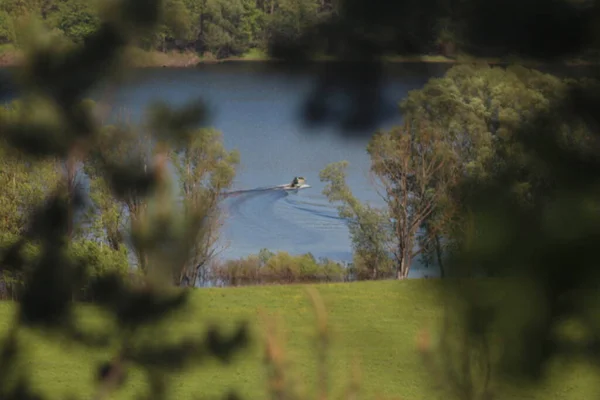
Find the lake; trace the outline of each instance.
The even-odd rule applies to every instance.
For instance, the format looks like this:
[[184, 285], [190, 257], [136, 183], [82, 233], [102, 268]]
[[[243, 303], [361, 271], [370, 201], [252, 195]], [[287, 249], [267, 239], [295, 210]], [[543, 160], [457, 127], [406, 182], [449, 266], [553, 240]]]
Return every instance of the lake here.
[[[366, 145], [375, 127], [351, 136], [335, 125], [309, 127], [304, 124], [300, 114], [304, 101], [317, 81], [317, 75], [311, 71], [299, 74], [290, 74], [268, 68], [260, 63], [231, 63], [227, 64], [204, 65], [191, 69], [177, 69], [161, 68], [136, 70], [119, 88], [114, 101], [115, 108], [126, 108], [134, 121], [140, 118], [149, 103], [159, 99], [174, 105], [201, 98], [207, 102], [211, 111], [210, 125], [222, 131], [227, 149], [238, 149], [241, 155], [241, 164], [232, 190], [250, 190], [224, 201], [226, 216], [219, 257], [224, 259], [243, 257], [265, 248], [274, 251], [282, 250], [294, 254], [311, 253], [316, 257], [326, 257], [340, 261], [351, 261], [352, 254], [347, 225], [337, 215], [337, 211], [322, 194], [324, 184], [319, 181], [319, 172], [329, 163], [344, 160], [350, 161], [347, 181], [356, 197], [375, 205], [382, 205], [369, 176], [369, 158], [366, 152]], [[411, 90], [421, 88], [430, 77], [442, 75], [451, 65], [447, 64], [402, 64], [388, 67], [384, 78], [383, 95], [387, 109], [392, 109], [392, 116], [378, 123], [379, 128], [388, 128], [401, 122], [401, 114], [393, 109]], [[303, 176], [312, 187], [295, 193], [272, 190], [252, 190], [291, 182], [294, 176]], [[437, 271], [422, 266], [417, 259], [410, 277], [437, 275]]]
[[[210, 125], [221, 131], [227, 148], [240, 150], [241, 162], [232, 190], [250, 190], [223, 201], [226, 217], [222, 234], [220, 258], [237, 258], [256, 253], [263, 247], [273, 251], [281, 250], [296, 254], [311, 252], [316, 257], [326, 257], [340, 261], [351, 261], [352, 254], [347, 225], [338, 217], [336, 207], [330, 204], [322, 194], [324, 183], [319, 181], [319, 172], [329, 163], [344, 160], [349, 161], [348, 184], [359, 199], [378, 205], [382, 205], [369, 176], [369, 158], [365, 147], [376, 127], [349, 137], [336, 125], [307, 127], [300, 115], [303, 104], [316, 82], [316, 76], [310, 72], [292, 75], [277, 72], [252, 63], [233, 63], [220, 65], [205, 65], [195, 69], [151, 69], [141, 71], [121, 87], [115, 101], [118, 105], [127, 108], [135, 120], [141, 116], [146, 105], [157, 98], [176, 105], [200, 97], [208, 103], [211, 113]], [[400, 68], [387, 71], [383, 95], [388, 107], [395, 108], [400, 100], [406, 96], [409, 90], [421, 88], [431, 76], [443, 74], [445, 68], [416, 68]], [[312, 187], [295, 193], [278, 190], [252, 190], [291, 182], [294, 176], [303, 176]], [[402, 121], [400, 113], [393, 110], [394, 115], [378, 124], [382, 128], [390, 127]], [[420, 275], [424, 272], [416, 268], [413, 274]]]

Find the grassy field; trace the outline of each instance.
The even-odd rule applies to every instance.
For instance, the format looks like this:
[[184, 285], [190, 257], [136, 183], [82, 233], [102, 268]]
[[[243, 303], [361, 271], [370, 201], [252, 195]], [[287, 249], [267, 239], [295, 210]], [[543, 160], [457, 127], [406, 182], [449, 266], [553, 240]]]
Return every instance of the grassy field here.
[[[332, 395], [339, 395], [348, 381], [354, 358], [360, 362], [363, 399], [388, 398], [412, 400], [449, 398], [434, 388], [432, 376], [425, 367], [414, 344], [417, 333], [424, 327], [435, 327], [442, 314], [440, 302], [433, 290], [434, 281], [401, 281], [315, 285], [327, 306], [333, 343], [329, 363], [332, 381]], [[209, 364], [179, 376], [174, 382], [172, 399], [221, 397], [231, 389], [235, 389], [246, 399], [264, 399], [266, 386], [262, 343], [263, 326], [258, 312], [263, 309], [268, 315], [279, 315], [285, 329], [289, 360], [308, 391], [314, 382], [315, 356], [312, 339], [315, 334], [315, 316], [303, 285], [198, 290], [188, 311], [175, 317], [170, 325], [156, 328], [152, 333], [157, 339], [203, 332], [209, 322], [232, 327], [235, 321], [246, 319], [252, 323], [254, 344], [231, 365]], [[75, 394], [78, 398], [90, 398], [95, 369], [100, 362], [109, 358], [111, 354], [91, 353], [73, 345], [58, 345], [34, 333], [27, 332], [21, 337], [30, 344], [25, 362], [33, 373], [35, 385], [53, 399], [63, 399]], [[512, 390], [497, 398], [516, 399], [583, 399], [594, 395], [589, 390], [597, 379], [597, 373], [590, 368], [559, 362], [560, 369], [569, 371], [569, 375], [556, 373], [545, 387], [536, 391]], [[130, 399], [145, 388], [143, 377], [134, 371], [126, 388], [114, 398]], [[0, 305], [1, 329], [5, 332], [15, 308], [7, 302]], [[85, 324], [103, 324], [100, 315], [83, 311]]]

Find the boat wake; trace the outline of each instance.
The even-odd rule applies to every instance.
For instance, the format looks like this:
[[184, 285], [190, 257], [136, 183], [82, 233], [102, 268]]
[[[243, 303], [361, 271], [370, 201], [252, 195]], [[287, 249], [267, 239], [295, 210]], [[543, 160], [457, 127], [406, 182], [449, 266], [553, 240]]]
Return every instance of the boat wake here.
[[304, 195], [304, 190], [289, 189], [281, 185], [225, 192], [222, 206], [226, 216], [223, 237], [229, 243], [225, 256], [236, 258], [256, 253], [268, 244], [272, 251], [287, 251], [294, 254], [313, 252], [325, 257], [340, 260], [346, 260], [351, 256], [346, 219], [339, 217], [336, 208], [328, 203], [325, 198], [312, 198]]
[[234, 197], [242, 195], [246, 195], [254, 193], [259, 193], [269, 191], [276, 190], [280, 188], [279, 186], [270, 186], [266, 187], [261, 187], [252, 189], [248, 189], [238, 190], [220, 193], [223, 198], [227, 198]]

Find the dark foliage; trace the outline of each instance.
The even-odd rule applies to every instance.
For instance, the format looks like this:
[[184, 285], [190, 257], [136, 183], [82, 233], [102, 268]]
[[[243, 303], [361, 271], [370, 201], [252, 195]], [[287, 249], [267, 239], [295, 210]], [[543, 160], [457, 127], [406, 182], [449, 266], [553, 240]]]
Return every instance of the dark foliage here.
[[[309, 122], [337, 124], [340, 134], [349, 136], [370, 134], [381, 119], [380, 87], [383, 79], [381, 56], [391, 54], [416, 55], [433, 53], [437, 45], [439, 20], [452, 21], [451, 33], [464, 44], [463, 50], [474, 56], [505, 58], [515, 56], [547, 62], [560, 62], [566, 58], [595, 53], [597, 42], [593, 26], [597, 18], [597, 1], [549, 1], [524, 0], [490, 2], [477, 0], [383, 1], [346, 0], [341, 2], [340, 11], [309, 29], [299, 40], [290, 43], [275, 37], [270, 43], [270, 55], [283, 60], [277, 67], [292, 72], [307, 63], [312, 54], [326, 46], [329, 54], [336, 56], [339, 61], [324, 67], [306, 104], [306, 116]], [[349, 105], [336, 113], [325, 100], [336, 90], [350, 96]]]
[[[598, 220], [598, 97], [600, 92], [597, 85], [573, 87], [566, 96], [528, 124], [518, 127], [516, 140], [544, 172], [533, 203], [524, 204], [517, 202], [507, 188], [523, 174], [518, 165], [509, 165], [493, 181], [486, 184], [467, 182], [460, 193], [464, 216], [470, 215], [473, 232], [453, 262], [454, 268], [468, 270], [470, 266], [484, 266], [500, 276], [522, 279], [506, 288], [513, 302], [490, 306], [484, 299], [490, 294], [483, 290], [465, 290], [465, 285], [457, 284], [451, 295], [468, 300], [465, 325], [474, 333], [473, 342], [492, 331], [508, 343], [503, 359], [504, 372], [513, 378], [535, 380], [541, 377], [549, 360], [558, 355], [585, 357], [596, 364], [599, 360], [598, 343], [600, 328], [594, 315], [597, 311], [597, 288], [600, 281], [597, 252], [600, 236]], [[292, 70], [303, 64], [312, 50], [326, 43], [337, 43], [334, 53], [346, 62], [324, 68], [321, 77], [307, 101], [308, 119], [317, 122], [338, 121], [343, 135], [354, 135], [352, 128], [372, 134], [363, 127], [376, 121], [381, 69], [377, 56], [394, 50], [422, 54], [426, 53], [433, 40], [431, 33], [432, 20], [445, 15], [451, 10], [460, 26], [458, 30], [470, 54], [489, 57], [519, 56], [549, 64], [562, 62], [568, 57], [586, 54], [596, 54], [598, 39], [596, 31], [598, 3], [594, 1], [501, 1], [495, 2], [472, 0], [445, 2], [365, 2], [361, 0], [344, 1], [339, 13], [308, 32], [299, 43], [288, 47], [282, 42], [274, 42], [270, 52], [286, 60], [278, 66]], [[587, 150], [565, 147], [558, 134], [566, 121], [582, 121], [592, 136], [586, 143]], [[590, 339], [582, 342], [573, 342], [555, 335], [560, 324], [572, 318], [579, 322]], [[351, 95], [351, 106], [335, 115], [324, 100], [334, 89]]]
[[[114, 359], [100, 366], [98, 374], [98, 396], [102, 397], [126, 382], [127, 365], [134, 364], [146, 370], [152, 387], [150, 398], [162, 398], [166, 389], [166, 374], [193, 362], [202, 361], [211, 356], [225, 363], [247, 342], [247, 329], [243, 325], [230, 337], [224, 336], [216, 326], [204, 337], [166, 345], [154, 341], [146, 343], [138, 334], [143, 328], [155, 325], [187, 304], [189, 292], [154, 283], [127, 281], [119, 274], [104, 274], [92, 279], [87, 289], [95, 300], [94, 306], [105, 310], [114, 318], [115, 328], [102, 332], [90, 332], [78, 327], [74, 314], [74, 300], [82, 289], [89, 265], [85, 257], [68, 257], [70, 218], [84, 203], [78, 190], [65, 190], [69, 185], [61, 185], [30, 218], [31, 222], [22, 238], [3, 251], [0, 263], [3, 271], [10, 270], [24, 273], [25, 278], [17, 319], [2, 348], [0, 368], [9, 368], [0, 372], [2, 399], [37, 399], [25, 378], [27, 374], [17, 363], [20, 351], [17, 334], [21, 327], [36, 329], [41, 333], [95, 347], [107, 347], [117, 339], [120, 349]], [[66, 48], [36, 47], [34, 36], [23, 69], [19, 74], [19, 89], [22, 95], [20, 114], [2, 121], [1, 131], [10, 146], [36, 158], [55, 157], [65, 160], [71, 157], [84, 157], [87, 150], [92, 148], [99, 132], [99, 124], [89, 103], [83, 101], [84, 96], [96, 85], [107, 82], [120, 68], [120, 53], [125, 45], [154, 26], [159, 16], [159, 2], [124, 0], [113, 4], [100, 28], [80, 46]], [[141, 195], [151, 195], [162, 177], [157, 164], [150, 174], [140, 165], [114, 165], [106, 160], [104, 173], [117, 196], [132, 190]], [[193, 104], [178, 112], [159, 107], [155, 127], [156, 139], [163, 141], [180, 140], [177, 134], [204, 121], [203, 109]], [[27, 242], [38, 243], [41, 250], [33, 265], [27, 265], [21, 251]], [[35, 119], [41, 109], [55, 124]]]

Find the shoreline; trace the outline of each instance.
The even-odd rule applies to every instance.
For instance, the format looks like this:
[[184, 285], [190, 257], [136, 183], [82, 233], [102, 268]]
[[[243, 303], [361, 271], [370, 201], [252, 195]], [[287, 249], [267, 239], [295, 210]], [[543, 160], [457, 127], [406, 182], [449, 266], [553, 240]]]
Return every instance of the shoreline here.
[[[241, 56], [230, 57], [219, 59], [212, 57], [201, 56], [193, 52], [183, 52], [173, 51], [166, 53], [155, 51], [147, 51], [135, 48], [125, 50], [125, 58], [130, 67], [137, 68], [194, 68], [202, 65], [246, 62], [255, 63], [276, 63], [281, 61], [256, 52]], [[493, 65], [517, 63], [527, 66], [543, 66], [548, 64], [539, 61], [491, 58], [486, 59], [466, 56], [459, 56], [455, 58], [451, 58], [440, 55], [414, 55], [412, 56], [383, 56], [382, 61], [388, 64], [416, 63], [431, 64], [455, 64], [479, 62]], [[18, 50], [9, 49], [0, 52], [0, 68], [12, 68], [21, 66], [22, 52]], [[598, 63], [574, 59], [561, 61], [559, 64], [566, 66], [592, 66]], [[335, 62], [334, 57], [314, 57], [308, 63]]]

